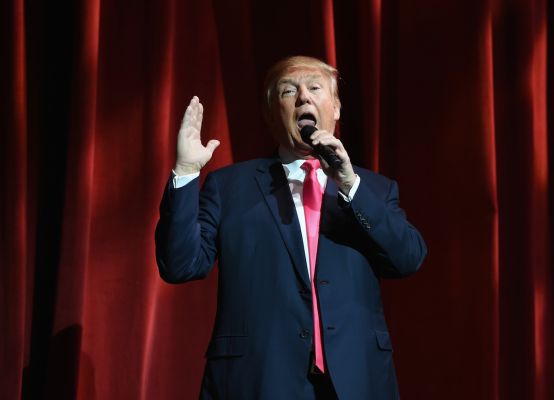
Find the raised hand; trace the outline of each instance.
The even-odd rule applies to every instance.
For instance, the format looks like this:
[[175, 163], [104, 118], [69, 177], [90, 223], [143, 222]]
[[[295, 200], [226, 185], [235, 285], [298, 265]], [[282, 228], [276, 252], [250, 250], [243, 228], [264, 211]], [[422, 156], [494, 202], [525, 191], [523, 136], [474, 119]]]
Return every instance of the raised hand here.
[[203, 107], [196, 95], [191, 100], [185, 112], [179, 132], [177, 140], [177, 151], [176, 162], [174, 170], [178, 175], [184, 175], [199, 172], [204, 165], [211, 159], [214, 151], [221, 144], [217, 139], [210, 140], [204, 147], [201, 142], [201, 130], [203, 115]]

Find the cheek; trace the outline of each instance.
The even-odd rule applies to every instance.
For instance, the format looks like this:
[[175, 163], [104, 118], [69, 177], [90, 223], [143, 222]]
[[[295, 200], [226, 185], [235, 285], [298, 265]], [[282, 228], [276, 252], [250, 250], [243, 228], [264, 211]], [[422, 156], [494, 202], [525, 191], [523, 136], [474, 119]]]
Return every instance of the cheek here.
[[285, 105], [281, 107], [280, 111], [280, 115], [282, 122], [286, 125], [290, 125], [292, 118], [294, 110], [291, 110], [291, 108]]

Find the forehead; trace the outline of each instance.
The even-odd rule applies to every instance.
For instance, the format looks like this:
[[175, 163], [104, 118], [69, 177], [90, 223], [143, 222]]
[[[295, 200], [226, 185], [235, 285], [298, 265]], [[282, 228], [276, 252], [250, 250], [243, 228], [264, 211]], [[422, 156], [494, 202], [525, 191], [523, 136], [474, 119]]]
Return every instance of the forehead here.
[[330, 78], [320, 70], [316, 68], [300, 67], [293, 67], [295, 68], [290, 68], [284, 71], [283, 72], [280, 77], [277, 81], [277, 85], [285, 84], [290, 83], [305, 82], [318, 81], [326, 82]]

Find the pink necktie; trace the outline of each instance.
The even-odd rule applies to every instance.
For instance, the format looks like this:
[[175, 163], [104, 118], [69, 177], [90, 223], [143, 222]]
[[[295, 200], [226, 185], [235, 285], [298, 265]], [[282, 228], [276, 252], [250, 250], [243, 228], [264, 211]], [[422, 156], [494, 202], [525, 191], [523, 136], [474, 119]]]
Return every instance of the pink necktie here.
[[323, 190], [317, 178], [316, 170], [320, 167], [320, 162], [316, 159], [305, 160], [301, 167], [306, 171], [306, 176], [303, 186], [303, 202], [306, 225], [306, 230], [308, 246], [310, 268], [314, 330], [315, 364], [321, 372], [324, 372], [324, 361], [321, 337], [319, 311], [317, 294], [315, 286], [315, 270], [318, 244], [319, 228]]

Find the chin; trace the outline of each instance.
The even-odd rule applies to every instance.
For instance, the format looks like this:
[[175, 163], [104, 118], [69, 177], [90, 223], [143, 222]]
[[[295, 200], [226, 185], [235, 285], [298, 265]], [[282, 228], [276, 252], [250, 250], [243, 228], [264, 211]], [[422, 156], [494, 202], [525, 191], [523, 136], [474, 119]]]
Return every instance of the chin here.
[[302, 158], [306, 158], [312, 156], [313, 156], [311, 148], [299, 147], [295, 147], [292, 151], [296, 154]]

